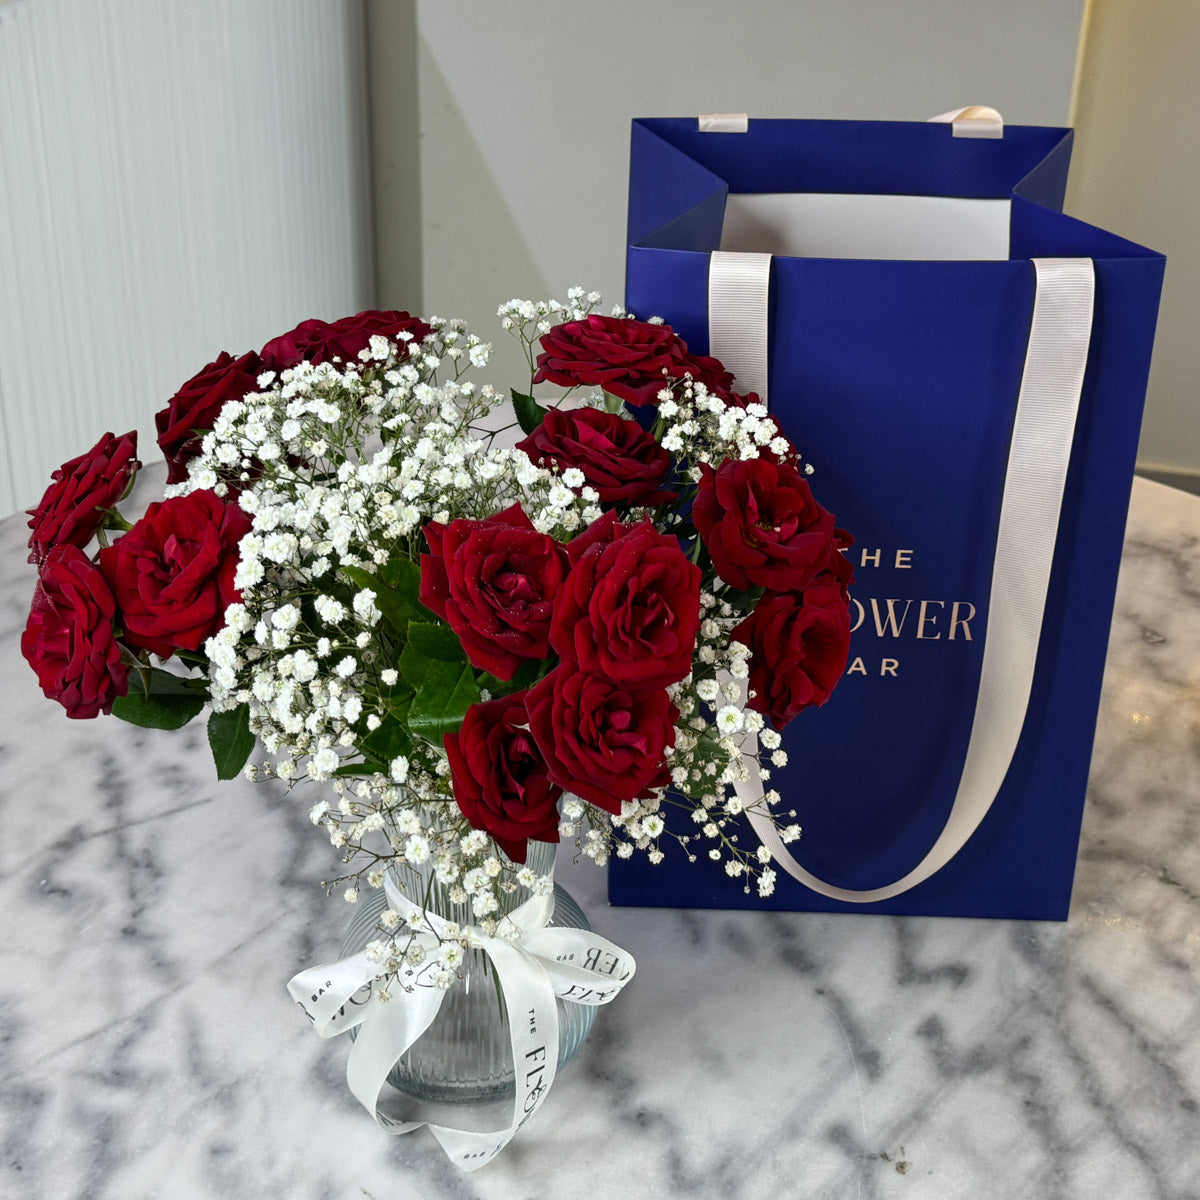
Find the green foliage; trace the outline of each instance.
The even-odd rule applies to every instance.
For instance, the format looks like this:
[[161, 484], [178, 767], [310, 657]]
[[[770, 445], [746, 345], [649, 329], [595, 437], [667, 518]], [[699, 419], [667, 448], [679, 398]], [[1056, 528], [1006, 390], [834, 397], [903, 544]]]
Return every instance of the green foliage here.
[[203, 678], [182, 676], [161, 669], [150, 667], [137, 671], [142, 680], [144, 693], [152, 695], [183, 695], [207, 697], [207, 683]]
[[469, 707], [480, 700], [480, 692], [473, 670], [467, 665], [456, 671], [451, 665], [447, 664], [448, 669], [431, 675], [419, 689], [408, 712], [408, 726], [413, 733], [440, 747], [444, 734], [458, 730]]
[[532, 433], [543, 421], [549, 410], [540, 404], [531, 396], [512, 389], [511, 394], [514, 412], [521, 428], [526, 434]]
[[521, 664], [511, 680], [505, 681], [486, 672], [479, 673], [478, 678], [479, 686], [487, 691], [494, 697], [506, 696], [531, 687], [550, 670], [551, 660], [527, 660]]
[[361, 751], [375, 764], [377, 769], [386, 774], [395, 757], [411, 755], [413, 748], [412, 738], [404, 723], [408, 710], [409, 700], [403, 704], [383, 718], [379, 728], [365, 735], [360, 742]]
[[142, 692], [135, 689], [125, 696], [117, 698], [113, 703], [112, 714], [128, 723], [144, 728], [172, 730], [181, 728], [201, 712], [206, 702], [206, 697], [193, 692], [181, 693]]
[[207, 730], [218, 778], [224, 780], [236, 778], [240, 773], [255, 745], [255, 738], [250, 729], [248, 704], [243, 704], [232, 710], [212, 713], [208, 722]]
[[375, 603], [387, 623], [397, 633], [404, 636], [410, 621], [428, 621], [431, 614], [419, 601], [420, 565], [407, 558], [397, 555], [386, 564], [377, 576], [360, 567], [342, 567], [341, 572], [360, 588], [366, 588], [375, 593]]
[[417, 690], [434, 678], [456, 678], [467, 660], [458, 637], [447, 625], [428, 621], [411, 621], [407, 628], [407, 641], [399, 657], [398, 668], [403, 678]]

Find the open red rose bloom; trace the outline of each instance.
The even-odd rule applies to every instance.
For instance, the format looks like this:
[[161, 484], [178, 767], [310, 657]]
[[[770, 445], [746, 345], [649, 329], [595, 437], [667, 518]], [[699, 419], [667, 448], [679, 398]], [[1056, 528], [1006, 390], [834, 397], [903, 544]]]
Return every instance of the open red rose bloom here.
[[144, 517], [125, 536], [99, 554], [100, 569], [110, 585], [123, 617], [125, 641], [166, 658], [179, 649], [196, 650], [223, 625], [225, 609], [240, 597], [234, 585], [238, 544], [251, 525], [249, 516], [235, 505], [224, 502], [210, 491], [199, 491], [150, 505]]
[[552, 329], [541, 338], [542, 353], [538, 355], [535, 383], [546, 381], [566, 386], [598, 385], [611, 394], [636, 405], [655, 404], [659, 392], [675, 380], [688, 376], [715, 390], [731, 385], [733, 378], [715, 358], [690, 355], [686, 343], [667, 325], [593, 314], [580, 321], [569, 322]]

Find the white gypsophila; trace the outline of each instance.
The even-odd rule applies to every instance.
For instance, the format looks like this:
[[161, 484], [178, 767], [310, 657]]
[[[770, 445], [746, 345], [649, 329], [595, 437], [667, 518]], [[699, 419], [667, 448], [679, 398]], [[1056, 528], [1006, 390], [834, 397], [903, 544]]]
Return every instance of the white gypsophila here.
[[489, 839], [481, 830], [473, 829], [462, 839], [460, 845], [463, 853], [467, 855], [476, 855], [481, 853], [489, 847]]
[[725, 735], [736, 733], [742, 730], [744, 722], [742, 710], [731, 704], [725, 706], [718, 710], [716, 721], [718, 730]]

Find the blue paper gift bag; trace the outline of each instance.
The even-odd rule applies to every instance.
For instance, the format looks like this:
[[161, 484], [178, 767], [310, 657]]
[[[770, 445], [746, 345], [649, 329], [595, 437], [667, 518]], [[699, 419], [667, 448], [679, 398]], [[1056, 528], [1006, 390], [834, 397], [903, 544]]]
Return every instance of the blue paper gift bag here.
[[[850, 663], [829, 704], [801, 714], [783, 732], [789, 763], [769, 779], [805, 829], [782, 853], [774, 895], [760, 900], [743, 883], [675, 851], [656, 867], [639, 855], [610, 864], [610, 900], [622, 905], [733, 907], [1062, 919], [1067, 915], [1117, 574], [1164, 264], [1162, 256], [1061, 213], [1072, 134], [1065, 129], [918, 123], [780, 120], [704, 123], [693, 118], [636, 120], [632, 134], [626, 304], [636, 316], [662, 316], [697, 352], [724, 355], [741, 382], [755, 383], [815, 472], [814, 494], [855, 537]], [[748, 263], [759, 292], [741, 312], [738, 288], [715, 299], [718, 273]], [[1042, 393], [1073, 372], [1068, 416], [1047, 415]], [[730, 318], [762, 336], [759, 363], [725, 329]], [[1027, 658], [1027, 678], [1014, 699], [1001, 677]], [[1048, 453], [1034, 424], [1058, 421], [1059, 448]], [[1070, 309], [1086, 290], [1084, 316]]]

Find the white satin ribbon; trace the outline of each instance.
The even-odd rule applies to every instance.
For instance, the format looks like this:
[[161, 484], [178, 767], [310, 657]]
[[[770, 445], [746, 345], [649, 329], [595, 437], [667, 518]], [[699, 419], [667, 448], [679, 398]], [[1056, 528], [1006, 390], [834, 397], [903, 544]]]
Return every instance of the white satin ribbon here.
[[[1034, 259], [1036, 291], [1027, 351], [1009, 451], [992, 574], [983, 660], [969, 741], [959, 785], [947, 822], [927, 855], [901, 879], [876, 889], [851, 890], [829, 885], [801, 867], [783, 843], [772, 820], [762, 812], [763, 787], [757, 764], [758, 737], [746, 734], [742, 746], [751, 759], [750, 778], [736, 784], [736, 792], [757, 835], [786, 873], [821, 895], [855, 904], [888, 900], [923, 882], [951, 860], [966, 844], [991, 807], [1010, 766], [1023, 727], [1031, 692], [1069, 459], [1088, 354], [1094, 303], [1095, 275], [1091, 259]], [[720, 358], [723, 346], [710, 340], [710, 352]]]
[[766, 253], [713, 251], [710, 256], [708, 288], [709, 353], [719, 358], [727, 370], [733, 373], [740, 393], [756, 392], [763, 404], [768, 402], [768, 330], [769, 284], [772, 255]]
[[[427, 1125], [451, 1160], [470, 1172], [492, 1160], [544, 1101], [556, 1073], [559, 1042], [556, 997], [578, 1004], [601, 1005], [612, 1000], [636, 972], [635, 959], [606, 939], [584, 930], [546, 926], [553, 911], [553, 896], [534, 896], [502, 920], [519, 931], [513, 939], [490, 936], [474, 925], [467, 930], [469, 942], [492, 960], [508, 1015], [516, 1086], [512, 1123], [502, 1130], [479, 1132], [419, 1121], [395, 1120], [380, 1111], [380, 1096], [393, 1065], [431, 1025], [447, 992], [423, 980], [421, 967], [390, 983], [388, 1001], [378, 999], [377, 965], [362, 951], [339, 961], [300, 972], [288, 984], [288, 992], [308, 1016], [322, 1039], [359, 1029], [347, 1063], [347, 1081], [353, 1093], [386, 1131], [399, 1136]], [[413, 936], [431, 961], [453, 924], [411, 902], [386, 878], [385, 886], [389, 904], [414, 931]]]

